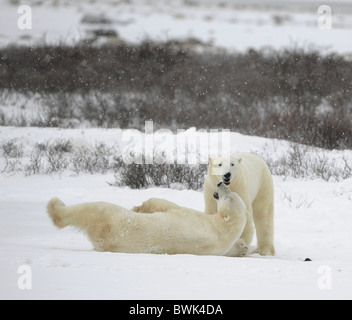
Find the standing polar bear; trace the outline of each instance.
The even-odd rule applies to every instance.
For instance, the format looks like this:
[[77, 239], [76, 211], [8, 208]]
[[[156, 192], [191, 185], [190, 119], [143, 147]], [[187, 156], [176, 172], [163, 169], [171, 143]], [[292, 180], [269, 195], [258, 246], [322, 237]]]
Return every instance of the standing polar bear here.
[[246, 225], [247, 217], [245, 204], [237, 194], [230, 191], [223, 183], [219, 183], [214, 189], [213, 195], [216, 208], [213, 215], [205, 215], [201, 212], [182, 207], [162, 199], [151, 199], [134, 209], [146, 207], [146, 212], [152, 203], [153, 208], [160, 207], [160, 211], [148, 214], [147, 212], [139, 213], [111, 204], [103, 202], [82, 204], [66, 207], [63, 202], [56, 198], [52, 199], [47, 206], [47, 211], [53, 222], [59, 229], [70, 225], [86, 232], [94, 247], [98, 251], [105, 251], [131, 253], [182, 254], [211, 255], [225, 255], [239, 239]]
[[227, 254], [230, 256], [241, 256], [247, 254], [248, 246], [243, 246], [243, 242], [249, 245], [252, 240], [254, 231], [253, 220], [256, 228], [257, 244], [257, 248], [254, 252], [263, 255], [275, 255], [274, 242], [274, 190], [272, 176], [268, 167], [264, 160], [257, 156], [249, 153], [239, 153], [235, 155], [227, 155], [209, 159], [209, 168], [204, 185], [205, 214], [214, 214], [216, 211], [216, 202], [213, 195], [217, 185], [220, 181], [227, 185], [230, 190], [237, 193], [243, 200], [246, 206], [248, 215], [247, 219], [247, 223], [240, 240]]

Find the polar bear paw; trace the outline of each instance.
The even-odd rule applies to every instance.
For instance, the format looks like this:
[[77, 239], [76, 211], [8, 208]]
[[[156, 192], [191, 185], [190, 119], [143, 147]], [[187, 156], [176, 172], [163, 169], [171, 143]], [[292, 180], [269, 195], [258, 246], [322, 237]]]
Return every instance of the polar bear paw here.
[[248, 254], [249, 248], [245, 241], [242, 239], [240, 239], [235, 245], [235, 246], [237, 249], [237, 253], [238, 255], [236, 256], [246, 256]]
[[226, 256], [233, 257], [243, 257], [248, 255], [249, 248], [245, 241], [243, 239], [239, 239], [235, 244], [231, 250], [226, 254]]
[[266, 245], [268, 246], [263, 246], [259, 247], [252, 252], [255, 253], [256, 253], [262, 256], [274, 256], [275, 254], [275, 250], [273, 246], [271, 245]]

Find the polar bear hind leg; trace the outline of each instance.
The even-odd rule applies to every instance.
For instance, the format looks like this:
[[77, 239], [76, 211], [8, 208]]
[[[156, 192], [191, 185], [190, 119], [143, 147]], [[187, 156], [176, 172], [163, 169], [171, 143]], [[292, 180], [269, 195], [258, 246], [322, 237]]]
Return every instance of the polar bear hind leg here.
[[116, 218], [115, 212], [119, 212], [123, 213], [126, 209], [121, 209], [120, 207], [102, 202], [90, 203], [66, 207], [64, 203], [56, 197], [55, 199], [50, 200], [47, 206], [47, 211], [55, 226], [61, 229], [70, 226], [77, 228], [80, 230], [85, 232], [93, 244], [95, 249], [98, 251], [116, 251], [116, 244], [113, 235], [116, 234], [119, 229], [119, 224], [120, 220]]
[[69, 222], [65, 214], [65, 205], [61, 200], [57, 198], [54, 198], [48, 203], [47, 207], [47, 211], [53, 222], [55, 226], [61, 229], [69, 225]]

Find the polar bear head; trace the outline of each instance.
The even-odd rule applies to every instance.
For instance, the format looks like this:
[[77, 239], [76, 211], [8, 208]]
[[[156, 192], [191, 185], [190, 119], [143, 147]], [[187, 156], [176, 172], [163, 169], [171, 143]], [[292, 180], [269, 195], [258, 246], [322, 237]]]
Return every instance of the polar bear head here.
[[231, 220], [231, 218], [242, 216], [240, 217], [245, 217], [246, 207], [242, 199], [238, 195], [238, 194], [230, 191], [222, 181], [217, 185], [217, 189], [214, 193], [214, 197], [217, 201], [218, 213], [227, 222]]
[[221, 181], [227, 186], [231, 184], [231, 182], [236, 175], [236, 173], [241, 162], [241, 158], [239, 158], [234, 155], [224, 155], [222, 156], [213, 158], [209, 158], [209, 174], [215, 176], [217, 176], [219, 181]]

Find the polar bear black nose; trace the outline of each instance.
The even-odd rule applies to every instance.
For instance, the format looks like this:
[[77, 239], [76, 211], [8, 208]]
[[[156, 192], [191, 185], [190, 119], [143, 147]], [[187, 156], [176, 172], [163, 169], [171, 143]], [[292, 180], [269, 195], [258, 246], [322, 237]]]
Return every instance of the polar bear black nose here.
[[226, 179], [230, 179], [231, 175], [231, 173], [229, 172], [225, 174], [224, 177]]

